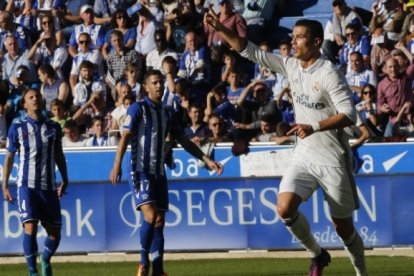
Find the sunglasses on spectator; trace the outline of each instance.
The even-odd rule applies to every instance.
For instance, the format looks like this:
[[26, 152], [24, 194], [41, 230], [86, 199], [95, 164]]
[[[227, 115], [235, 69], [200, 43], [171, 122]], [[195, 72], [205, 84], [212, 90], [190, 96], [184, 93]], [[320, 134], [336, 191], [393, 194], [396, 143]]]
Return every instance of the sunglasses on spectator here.
[[50, 25], [51, 23], [51, 21], [44, 21], [43, 20], [42, 25]]
[[368, 94], [373, 95], [376, 93], [372, 91], [364, 91], [361, 93], [367, 95]]
[[126, 18], [122, 15], [119, 15], [115, 18], [119, 19], [123, 19]]
[[223, 124], [221, 123], [212, 123], [213, 128], [214, 127], [220, 126]]
[[79, 44], [83, 44], [81, 45], [85, 44], [89, 44], [89, 41], [85, 40], [83, 40], [81, 41], [80, 39]]
[[353, 36], [357, 33], [353, 32], [349, 32], [351, 33], [346, 33], [346, 35], [347, 37], [352, 36]]

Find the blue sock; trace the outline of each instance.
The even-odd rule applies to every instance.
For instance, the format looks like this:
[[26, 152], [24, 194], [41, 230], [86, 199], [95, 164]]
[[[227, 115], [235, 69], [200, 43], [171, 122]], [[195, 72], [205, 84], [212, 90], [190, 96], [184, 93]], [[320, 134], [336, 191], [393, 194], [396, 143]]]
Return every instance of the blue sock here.
[[59, 245], [61, 237], [60, 236], [60, 235], [53, 240], [48, 237], [45, 239], [44, 244], [44, 249], [43, 256], [46, 261], [49, 262], [51, 258], [56, 251]]
[[154, 228], [154, 237], [151, 246], [151, 251], [153, 267], [153, 274], [156, 275], [160, 275], [164, 272], [163, 268], [163, 264], [164, 242], [164, 226], [160, 227], [158, 227]]
[[23, 238], [23, 249], [26, 260], [28, 266], [29, 272], [37, 272], [36, 264], [37, 250], [37, 244], [36, 235], [30, 235], [26, 233], [24, 233]]
[[144, 220], [143, 220], [140, 231], [141, 252], [141, 261], [139, 262], [145, 266], [149, 266], [149, 253], [153, 238], [154, 234], [154, 225]]

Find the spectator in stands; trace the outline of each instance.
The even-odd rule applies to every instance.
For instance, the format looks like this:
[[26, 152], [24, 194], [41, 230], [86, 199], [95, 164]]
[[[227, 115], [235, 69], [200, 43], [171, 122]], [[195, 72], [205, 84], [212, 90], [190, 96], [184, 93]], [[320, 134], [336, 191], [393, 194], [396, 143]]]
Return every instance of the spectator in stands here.
[[69, 42], [69, 53], [74, 59], [77, 54], [79, 50], [79, 46], [80, 36], [83, 33], [88, 33], [90, 36], [90, 45], [89, 45], [92, 49], [96, 49], [101, 50], [104, 42], [105, 34], [104, 30], [102, 26], [94, 23], [94, 11], [92, 5], [85, 5], [81, 7], [81, 8], [79, 13], [82, 19], [83, 23], [79, 25], [77, 25], [71, 35]]
[[79, 51], [73, 59], [70, 75], [69, 81], [72, 92], [73, 93], [75, 86], [79, 79], [79, 74], [80, 66], [83, 61], [87, 61], [91, 62], [94, 68], [94, 73], [96, 71], [97, 79], [102, 78], [103, 74], [103, 67], [102, 56], [99, 50], [91, 48], [91, 39], [89, 33], [83, 33], [79, 35], [78, 45], [79, 43]]
[[394, 42], [388, 39], [387, 35], [382, 29], [377, 29], [372, 35], [371, 39], [371, 43], [372, 47], [370, 57], [370, 64], [373, 71], [377, 76], [382, 77], [383, 73], [382, 68], [384, 64], [386, 59], [391, 51], [394, 47]]
[[116, 13], [120, 10], [126, 10], [132, 1], [109, 0], [108, 0], [95, 0], [93, 9], [95, 14], [98, 18], [102, 18], [100, 19], [102, 20], [95, 23], [102, 24], [107, 23], [111, 21], [113, 19], [113, 15], [118, 14]]
[[391, 56], [395, 58], [397, 61], [399, 65], [399, 69], [401, 73], [404, 73], [414, 58], [413, 54], [409, 51], [406, 48], [403, 43], [400, 42], [394, 45], [395, 49], [391, 51]]
[[154, 70], [159, 70], [164, 73], [162, 70], [162, 63], [163, 61], [166, 56], [170, 56], [177, 60], [178, 56], [176, 52], [169, 48], [167, 43], [165, 30], [161, 29], [157, 29], [154, 34], [154, 38], [156, 46], [157, 47], [147, 54], [146, 59], [146, 65], [147, 71]]
[[137, 28], [137, 38], [135, 46], [136, 51], [144, 56], [148, 55], [152, 50], [156, 48], [156, 45], [154, 37], [155, 31], [159, 27], [154, 17], [148, 9], [142, 6], [140, 10], [138, 11], [139, 15], [139, 20]]
[[381, 117], [376, 103], [377, 99], [377, 94], [375, 86], [367, 84], [363, 86], [361, 93], [361, 101], [355, 105], [361, 120], [368, 128], [371, 137], [378, 137], [383, 136], [383, 131], [388, 119], [387, 117]]
[[176, 92], [175, 85], [176, 87], [177, 75], [177, 60], [175, 59], [171, 56], [167, 56], [163, 59], [162, 64], [162, 69], [161, 71], [165, 77], [164, 92], [162, 100], [163, 104], [163, 105], [172, 107], [175, 111], [177, 109], [177, 105], [179, 101], [179, 98], [175, 92]]
[[271, 141], [271, 137], [276, 135], [275, 131], [276, 127], [275, 120], [274, 122], [274, 117], [269, 114], [264, 114], [260, 119], [260, 131], [256, 136], [251, 139], [252, 142], [269, 142]]
[[403, 23], [401, 31], [399, 35], [399, 41], [405, 40], [407, 36], [413, 37], [414, 25], [414, 2], [413, 0], [409, 0], [405, 5], [406, 9], [406, 14], [405, 14]]
[[85, 142], [85, 146], [113, 146], [117, 145], [117, 136], [112, 136], [108, 135], [108, 133], [105, 129], [105, 120], [103, 117], [97, 116], [92, 118], [91, 128], [92, 134], [89, 138], [87, 138]]
[[107, 67], [107, 71], [106, 82], [110, 88], [113, 88], [117, 82], [121, 80], [124, 74], [127, 64], [136, 64], [142, 72], [144, 65], [144, 57], [133, 49], [126, 48], [123, 41], [123, 37], [122, 32], [118, 30], [115, 30], [111, 32], [110, 38], [111, 44], [114, 50], [108, 56], [106, 61]]
[[241, 16], [246, 20], [247, 28], [247, 38], [257, 44], [263, 41], [263, 38], [266, 37], [266, 30], [272, 26], [274, 13], [277, 6], [283, 5], [284, 1], [282, 0], [259, 0], [249, 1], [245, 0], [244, 3], [244, 10]]
[[179, 77], [188, 79], [193, 86], [193, 93], [195, 93], [198, 100], [201, 105], [204, 105], [205, 101], [205, 93], [209, 87], [209, 78], [208, 73], [209, 69], [208, 67], [210, 59], [209, 52], [207, 48], [202, 45], [199, 37], [192, 31], [190, 31], [185, 35], [186, 49], [181, 58], [178, 74]]
[[188, 15], [183, 15], [182, 10], [177, 8], [172, 11], [171, 15], [172, 19], [165, 22], [164, 27], [165, 27], [167, 40], [171, 48], [178, 53], [183, 53], [186, 49], [186, 41], [185, 37], [187, 33], [194, 30], [193, 26], [195, 25], [194, 23]]
[[92, 131], [89, 127], [92, 125], [92, 118], [99, 116], [104, 118], [104, 125], [105, 131], [109, 131], [111, 127], [111, 112], [112, 110], [106, 107], [105, 95], [101, 92], [94, 92], [91, 96], [88, 101], [77, 110], [72, 117], [77, 123], [80, 127], [82, 131], [88, 135], [90, 135]]
[[[413, 104], [414, 102], [414, 96], [412, 92], [412, 82], [414, 78], [414, 65], [412, 61], [404, 73], [400, 73], [398, 61], [393, 57], [389, 57], [385, 63], [384, 69], [386, 76], [378, 83], [377, 94], [378, 99], [377, 103], [380, 113], [384, 115], [388, 115], [388, 123], [384, 132], [384, 137], [391, 137], [395, 134], [395, 130], [399, 123], [395, 121], [398, 114], [406, 102]], [[408, 115], [411, 112], [407, 111], [404, 115]], [[403, 45], [399, 49], [403, 48], [407, 51]]]
[[[7, 109], [6, 111], [8, 97], [10, 92], [10, 86], [8, 82], [9, 81], [2, 80], [0, 77], [0, 148], [4, 148], [6, 146], [7, 132], [7, 122], [6, 115]], [[0, 76], [1, 74], [1, 68], [0, 70]]]
[[208, 127], [210, 131], [210, 132], [205, 141], [208, 143], [214, 143], [214, 144], [222, 142], [228, 142], [231, 140], [228, 136], [223, 120], [221, 117], [213, 113], [209, 116], [208, 121]]
[[41, 36], [45, 33], [51, 34], [55, 36], [57, 46], [66, 46], [65, 39], [62, 31], [58, 29], [58, 26], [56, 26], [56, 20], [53, 20], [57, 17], [54, 17], [50, 14], [45, 14], [41, 16], [40, 17], [39, 22], [41, 27], [40, 30], [41, 32], [39, 36]]
[[[0, 36], [0, 40], [1, 46], [0, 57], [3, 57], [8, 50], [7, 49], [5, 43], [7, 36], [14, 36], [19, 49], [29, 49], [31, 45], [29, 33], [27, 29], [14, 23], [12, 14], [6, 11], [0, 11], [0, 30], [1, 28]], [[13, 2], [12, 0], [8, 2]]]
[[225, 66], [224, 62], [223, 61], [223, 55], [225, 51], [221, 45], [216, 45], [218, 46], [214, 46], [210, 47], [211, 61], [211, 68], [210, 66], [211, 74], [211, 79], [213, 84], [218, 83], [223, 80], [222, 71], [223, 66]]
[[323, 52], [324, 52], [328, 59], [335, 63], [338, 59], [338, 52], [340, 48], [342, 48], [346, 41], [346, 32], [345, 27], [351, 23], [362, 28], [362, 22], [358, 14], [349, 7], [348, 6], [345, 0], [334, 0], [332, 3], [333, 8], [332, 27], [333, 27], [334, 41], [333, 42], [329, 40], [325, 39], [322, 45]]
[[121, 82], [126, 83], [131, 87], [132, 93], [135, 97], [136, 97], [137, 101], [142, 99], [143, 97], [141, 82], [142, 79], [143, 69], [140, 65], [136, 64], [128, 63], [124, 72], [124, 79], [116, 85], [118, 86], [116, 87], [120, 87]]
[[226, 88], [226, 96], [230, 103], [236, 106], [237, 102], [237, 101], [241, 94], [243, 90], [243, 88], [241, 85], [240, 79], [241, 73], [235, 68], [231, 70], [230, 71], [228, 75], [227, 82], [229, 84]]
[[362, 54], [363, 58], [364, 65], [369, 68], [370, 62], [370, 46], [368, 37], [364, 35], [361, 36], [360, 31], [360, 26], [353, 24], [348, 24], [345, 29], [345, 34], [347, 40], [343, 46], [340, 55], [340, 64], [345, 73], [351, 71], [350, 58], [350, 54], [354, 52], [358, 52]]
[[135, 103], [135, 98], [130, 92], [123, 97], [123, 100], [122, 105], [117, 106], [111, 113], [111, 120], [110, 135], [114, 135], [118, 136], [122, 133], [124, 121], [125, 121], [127, 114], [127, 110], [131, 104]]
[[122, 81], [117, 84], [117, 85], [115, 101], [114, 103], [115, 107], [116, 108], [123, 105], [123, 101], [124, 97], [128, 95], [133, 95], [134, 97], [136, 96], [132, 94], [132, 92], [131, 88], [127, 82]]
[[19, 47], [17, 39], [14, 35], [8, 35], [4, 43], [7, 53], [4, 55], [2, 63], [3, 73], [3, 79], [9, 80], [11, 84], [16, 84], [16, 79], [12, 77], [16, 76], [17, 68], [22, 65], [26, 66], [29, 70], [29, 82], [33, 82], [37, 81], [37, 76], [34, 65], [27, 57], [29, 52], [23, 48]]
[[56, 122], [61, 126], [62, 130], [62, 132], [64, 131], [64, 127], [67, 121], [71, 118], [67, 116], [65, 107], [64, 102], [58, 99], [55, 99], [51, 101], [49, 106], [51, 114], [51, 120], [52, 120]]
[[188, 113], [188, 117], [190, 118], [190, 124], [185, 127], [184, 130], [185, 135], [194, 143], [200, 147], [203, 143], [205, 139], [208, 134], [208, 128], [207, 124], [203, 121], [203, 110], [200, 106], [194, 105], [190, 105]]
[[[32, 8], [31, 12], [35, 20], [36, 30], [42, 31], [45, 26], [42, 25], [42, 18], [47, 17], [51, 20], [50, 25], [58, 32], [61, 28], [59, 17], [57, 15], [58, 10], [64, 9], [64, 2], [56, 0], [46, 1], [39, 1], [35, 0], [37, 1], [32, 1]], [[63, 32], [59, 31], [59, 35], [61, 38], [61, 40], [58, 39], [60, 45], [64, 41]]]
[[41, 82], [40, 92], [45, 102], [47, 111], [51, 111], [50, 107], [53, 100], [58, 99], [62, 101], [66, 107], [71, 105], [68, 102], [68, 98], [70, 93], [70, 89], [68, 84], [62, 79], [58, 79], [56, 73], [51, 65], [47, 64], [44, 64], [39, 67], [38, 72], [39, 78]]
[[380, 2], [383, 5], [384, 9], [380, 8], [379, 2], [375, 2], [373, 3], [372, 10], [372, 16], [371, 20], [369, 24], [369, 30], [372, 34], [376, 29], [381, 28], [387, 33], [388, 39], [395, 41], [398, 41], [399, 33], [401, 32], [402, 26], [404, 19], [405, 14], [399, 1], [393, 0], [386, 0]]
[[[243, 17], [239, 14], [234, 12], [231, 0], [219, 0], [220, 10], [218, 15], [220, 22], [228, 28], [239, 34], [242, 37], [246, 37], [246, 22]], [[225, 44], [219, 35], [204, 21], [204, 30], [207, 37], [207, 46], [209, 46]]]
[[222, 54], [223, 63], [224, 63], [223, 67], [219, 69], [221, 69], [221, 81], [225, 81], [225, 83], [228, 79], [230, 72], [234, 71], [236, 67], [237, 57], [236, 59], [235, 53], [229, 50], [224, 50], [224, 51]]
[[[31, 60], [38, 66], [45, 64], [51, 65], [56, 72], [59, 79], [64, 79], [62, 68], [68, 58], [68, 53], [66, 47], [63, 45], [59, 45], [56, 40], [56, 36], [51, 32], [47, 32], [42, 32], [40, 35], [38, 40], [34, 43], [32, 47], [28, 53], [27, 58]], [[43, 18], [42, 19], [42, 23], [47, 21]]]
[[65, 40], [68, 41], [75, 28], [75, 24], [78, 24], [82, 22], [80, 15], [80, 7], [91, 4], [91, 0], [66, 0], [62, 1], [57, 9], [52, 9], [52, 15], [59, 19], [61, 29], [65, 37]]
[[125, 47], [131, 49], [135, 48], [137, 34], [136, 31], [136, 27], [134, 27], [130, 18], [125, 10], [117, 10], [112, 16], [109, 29], [105, 36], [105, 41], [102, 48], [102, 54], [105, 59], [108, 57], [109, 53], [113, 51], [110, 40], [110, 35], [112, 31], [116, 30], [120, 31], [123, 35], [123, 39]]
[[81, 134], [80, 129], [76, 122], [72, 119], [70, 119], [65, 123], [64, 128], [64, 136], [62, 139], [62, 146], [65, 147], [81, 147], [85, 146], [85, 137]]
[[226, 83], [220, 83], [214, 87], [207, 95], [207, 103], [206, 107], [204, 111], [204, 121], [208, 122], [209, 117], [213, 114], [220, 116], [223, 120], [226, 129], [230, 132], [233, 130], [234, 122], [238, 120], [235, 105], [231, 104], [226, 97]]
[[100, 94], [105, 95], [106, 91], [105, 84], [101, 81], [93, 81], [93, 74], [94, 68], [93, 64], [89, 61], [85, 60], [80, 65], [79, 72], [80, 70], [80, 80], [75, 86], [73, 93], [74, 98], [73, 101], [73, 105], [77, 108], [84, 106], [91, 98], [92, 94], [96, 93]]
[[246, 130], [248, 131], [242, 131], [251, 137], [254, 137], [260, 129], [260, 120], [266, 113], [274, 119], [275, 125], [281, 121], [282, 121], [282, 115], [280, 111], [277, 106], [276, 102], [271, 98], [271, 92], [269, 88], [261, 81], [254, 81], [247, 86], [246, 86], [239, 98], [237, 100], [237, 105], [241, 107], [249, 113], [251, 118], [240, 123], [235, 123], [235, 129]]
[[375, 73], [371, 70], [364, 66], [363, 57], [360, 52], [352, 52], [350, 55], [350, 65], [351, 69], [346, 75], [347, 81], [351, 88], [353, 92], [353, 97], [354, 103], [358, 103], [360, 101], [362, 88], [364, 85], [369, 84], [375, 86], [377, 85], [377, 81]]
[[181, 124], [182, 128], [185, 128], [190, 122], [190, 118], [189, 120], [188, 115], [189, 107], [193, 104], [197, 104], [196, 100], [190, 97], [191, 84], [185, 79], [177, 79], [175, 86], [175, 93], [170, 106], [172, 107], [175, 114], [178, 119], [177, 121]]
[[275, 142], [277, 145], [281, 145], [292, 144], [296, 141], [296, 136], [292, 135], [288, 135], [289, 130], [293, 127], [288, 123], [284, 121], [280, 121], [276, 126], [276, 129], [275, 134], [277, 135], [273, 135], [269, 138], [271, 142]]

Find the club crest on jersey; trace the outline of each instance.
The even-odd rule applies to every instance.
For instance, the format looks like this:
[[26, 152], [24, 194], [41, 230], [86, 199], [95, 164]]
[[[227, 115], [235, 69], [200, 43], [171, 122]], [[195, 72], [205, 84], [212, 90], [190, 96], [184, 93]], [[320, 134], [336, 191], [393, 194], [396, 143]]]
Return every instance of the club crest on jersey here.
[[313, 91], [315, 92], [319, 92], [321, 89], [321, 85], [319, 81], [315, 82], [313, 84]]

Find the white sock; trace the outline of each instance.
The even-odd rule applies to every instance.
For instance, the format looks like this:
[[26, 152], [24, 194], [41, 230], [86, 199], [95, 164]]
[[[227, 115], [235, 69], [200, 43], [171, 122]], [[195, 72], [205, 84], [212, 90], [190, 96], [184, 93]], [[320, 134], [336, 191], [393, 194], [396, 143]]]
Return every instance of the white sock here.
[[364, 250], [364, 245], [362, 239], [356, 231], [354, 231], [354, 232], [347, 241], [343, 241], [344, 243], [344, 247], [354, 267], [357, 276], [367, 276], [368, 274], [366, 267], [365, 261]]
[[301, 244], [308, 252], [311, 257], [313, 258], [321, 254], [321, 249], [314, 238], [310, 230], [309, 224], [306, 218], [299, 212], [298, 212], [295, 219], [292, 223], [288, 220], [284, 220], [285, 223], [288, 230]]

